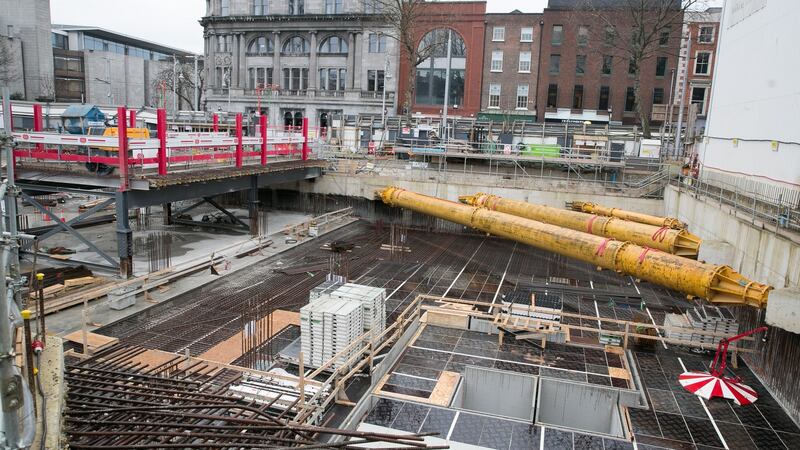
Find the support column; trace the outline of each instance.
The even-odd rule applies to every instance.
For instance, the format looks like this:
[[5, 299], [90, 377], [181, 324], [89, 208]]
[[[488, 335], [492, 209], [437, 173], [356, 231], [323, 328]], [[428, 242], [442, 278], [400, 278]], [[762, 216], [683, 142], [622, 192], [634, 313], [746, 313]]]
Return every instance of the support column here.
[[282, 89], [286, 87], [282, 85], [282, 80], [281, 59], [280, 55], [281, 49], [282, 44], [280, 36], [280, 32], [276, 31], [273, 34], [273, 42], [274, 46], [273, 59], [273, 84], [280, 85]]
[[354, 63], [352, 68], [353, 72], [353, 89], [359, 91], [362, 89], [361, 78], [362, 78], [363, 42], [363, 36], [361, 32], [357, 32], [355, 35], [355, 47], [353, 51], [354, 53]]
[[165, 225], [172, 225], [172, 203], [164, 203], [163, 205], [162, 203], [163, 223]]
[[241, 42], [241, 36], [239, 33], [235, 33], [232, 35], [233, 39], [233, 48], [231, 49], [232, 55], [231, 62], [232, 66], [231, 79], [230, 78], [231, 87], [235, 88], [239, 88], [239, 74], [241, 61], [240, 58], [240, 52], [239, 50], [242, 45]]
[[129, 225], [129, 215], [127, 194], [119, 191], [116, 195], [116, 208], [117, 240], [118, 254], [120, 263], [119, 268], [121, 277], [129, 278], [133, 275], [132, 266], [133, 246], [132, 231]]
[[249, 228], [251, 236], [259, 236], [258, 211], [259, 202], [258, 193], [258, 176], [254, 174], [251, 178], [251, 185], [248, 194], [249, 200], [248, 204], [249, 216]]
[[310, 31], [311, 36], [310, 45], [311, 48], [309, 64], [309, 90], [315, 91], [318, 87], [318, 69], [317, 52], [318, 48], [317, 39], [317, 31]]
[[216, 61], [215, 54], [217, 43], [217, 36], [213, 34], [209, 34], [207, 38], [207, 57], [206, 61], [208, 64], [208, 81], [207, 85], [210, 87], [218, 87], [219, 80], [216, 79]]
[[348, 48], [349, 50], [347, 56], [347, 74], [346, 89], [349, 90], [353, 89], [353, 81], [354, 65], [355, 33], [350, 31], [349, 36]]
[[[43, 131], [43, 124], [42, 105], [38, 103], [33, 105], [33, 116], [34, 122], [33, 120], [34, 131], [39, 132]], [[37, 151], [44, 151], [44, 144], [36, 144]]]
[[238, 87], [245, 89], [246, 87], [246, 75], [247, 71], [246, 66], [246, 48], [247, 44], [246, 37], [245, 33], [240, 33], [239, 38], [240, 43], [239, 48], [238, 78]]
[[127, 124], [125, 119], [127, 116], [127, 109], [124, 107], [117, 108], [118, 126], [118, 154], [120, 183], [119, 190], [125, 192], [128, 188], [128, 147]]

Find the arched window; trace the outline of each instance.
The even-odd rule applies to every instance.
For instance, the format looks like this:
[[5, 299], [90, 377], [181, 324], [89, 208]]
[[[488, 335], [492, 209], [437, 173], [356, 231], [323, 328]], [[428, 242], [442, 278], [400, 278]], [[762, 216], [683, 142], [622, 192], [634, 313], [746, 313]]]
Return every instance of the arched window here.
[[443, 105], [445, 100], [445, 84], [448, 60], [447, 55], [448, 42], [450, 42], [450, 77], [448, 101], [449, 106], [453, 106], [463, 104], [466, 62], [466, 45], [458, 32], [445, 28], [429, 31], [421, 40], [419, 46], [419, 56], [425, 60], [417, 66], [415, 83], [416, 103], [423, 105]]
[[310, 46], [307, 40], [300, 36], [295, 36], [285, 41], [282, 49], [282, 53], [286, 55], [305, 55], [310, 53]]
[[343, 39], [337, 36], [331, 36], [322, 41], [319, 50], [320, 54], [348, 54], [348, 46], [347, 42]]
[[257, 56], [271, 55], [274, 51], [274, 46], [272, 41], [269, 37], [261, 36], [252, 40], [248, 46], [247, 51], [247, 55], [259, 55]]

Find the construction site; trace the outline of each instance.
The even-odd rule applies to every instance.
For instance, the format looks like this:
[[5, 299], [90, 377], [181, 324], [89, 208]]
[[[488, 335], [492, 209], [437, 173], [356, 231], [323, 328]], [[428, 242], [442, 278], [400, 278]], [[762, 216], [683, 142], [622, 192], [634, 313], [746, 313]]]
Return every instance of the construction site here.
[[[626, 123], [502, 121], [431, 114], [387, 117], [385, 86], [381, 119], [371, 113], [314, 125], [303, 113], [279, 110], [288, 120], [271, 124], [261, 107], [238, 113], [228, 85], [227, 110], [169, 114], [166, 108], [11, 100], [8, 89], [2, 90], [0, 140], [2, 159], [0, 246], [0, 402], [0, 449], [403, 449], [508, 450], [799, 449], [800, 443], [800, 170], [796, 164], [797, 134], [757, 137], [736, 119], [753, 111], [738, 107], [734, 119], [718, 112], [705, 137], [689, 137], [680, 124], [651, 132]], [[770, 90], [747, 126], [778, 122], [763, 105], [781, 97]], [[752, 19], [739, 17], [726, 31], [735, 37]], [[290, 81], [308, 73], [308, 68], [283, 68]], [[346, 78], [344, 70], [319, 68], [325, 76]], [[765, 2], [752, 14], [781, 14]], [[280, 61], [281, 51], [269, 41], [270, 60]], [[725, 99], [726, 78], [714, 98]], [[745, 8], [732, 1], [734, 19]], [[245, 65], [234, 77], [246, 78]]]

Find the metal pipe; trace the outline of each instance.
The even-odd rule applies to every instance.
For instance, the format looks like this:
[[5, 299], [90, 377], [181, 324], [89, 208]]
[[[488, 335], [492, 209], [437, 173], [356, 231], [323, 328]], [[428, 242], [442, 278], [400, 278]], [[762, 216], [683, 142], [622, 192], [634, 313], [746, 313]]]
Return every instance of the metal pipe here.
[[678, 230], [686, 229], [687, 225], [676, 218], [654, 216], [646, 214], [609, 207], [589, 202], [574, 201], [566, 203], [568, 208], [577, 211], [604, 216], [615, 217], [624, 220], [661, 227], [665, 227]]
[[759, 308], [765, 307], [771, 287], [747, 279], [728, 266], [712, 265], [646, 248], [627, 242], [623, 242], [601, 237], [503, 213], [431, 197], [394, 187], [388, 187], [377, 192], [385, 204], [406, 208], [477, 229], [492, 234], [596, 265], [600, 267], [631, 275], [693, 296], [705, 298], [716, 304], [745, 305]]
[[685, 230], [677, 230], [618, 219], [613, 217], [601, 216], [512, 200], [478, 192], [476, 195], [459, 197], [460, 202], [473, 206], [480, 207], [571, 229], [623, 241], [630, 241], [641, 246], [655, 249], [680, 256], [696, 259], [701, 239]]

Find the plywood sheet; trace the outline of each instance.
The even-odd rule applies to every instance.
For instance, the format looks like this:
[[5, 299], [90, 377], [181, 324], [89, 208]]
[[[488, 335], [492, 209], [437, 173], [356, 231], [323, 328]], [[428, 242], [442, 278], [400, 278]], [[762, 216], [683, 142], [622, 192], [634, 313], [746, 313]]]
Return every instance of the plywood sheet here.
[[627, 370], [623, 368], [611, 367], [608, 368], [609, 374], [610, 376], [616, 378], [620, 378], [628, 380], [630, 380], [630, 372]]
[[[242, 352], [243, 332], [239, 332], [230, 338], [221, 342], [199, 356], [201, 359], [228, 364], [242, 356]], [[272, 328], [273, 334], [279, 331], [289, 325], [300, 325], [299, 313], [281, 310], [277, 310], [272, 313]], [[260, 320], [259, 326], [266, 327], [267, 317]]]
[[461, 314], [454, 314], [438, 311], [429, 310], [427, 313], [427, 323], [430, 325], [436, 325], [449, 328], [464, 329], [468, 329], [468, 316]]
[[[119, 338], [105, 336], [103, 335], [90, 332], [86, 332], [86, 344], [91, 351], [94, 352], [98, 351], [115, 344], [119, 342]], [[65, 340], [83, 345], [83, 334], [82, 330], [78, 330], [63, 337], [64, 341]]]

